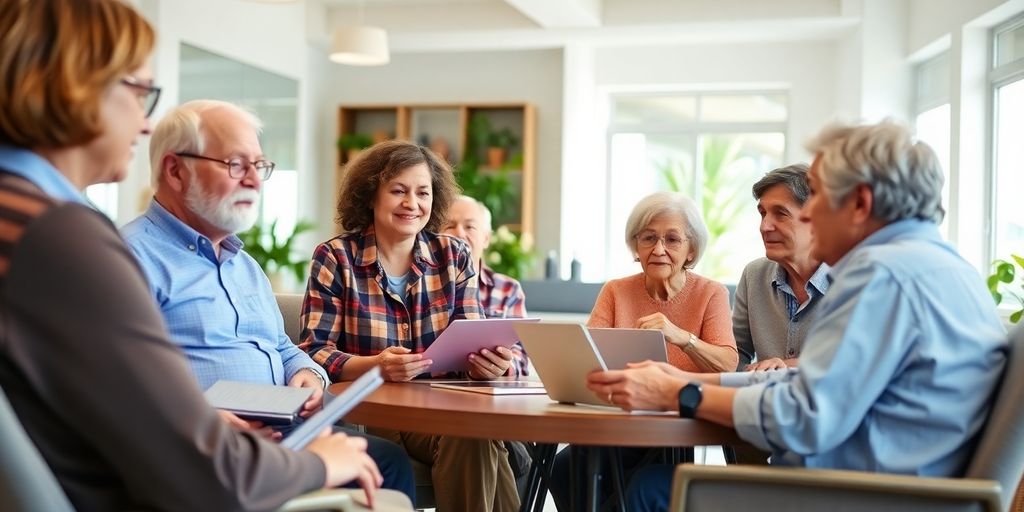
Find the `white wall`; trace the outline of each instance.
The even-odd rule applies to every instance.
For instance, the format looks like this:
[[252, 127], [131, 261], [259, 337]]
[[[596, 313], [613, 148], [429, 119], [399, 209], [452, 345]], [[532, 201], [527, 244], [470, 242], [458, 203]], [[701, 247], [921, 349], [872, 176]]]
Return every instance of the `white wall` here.
[[[379, 67], [359, 67], [328, 64], [324, 98], [320, 105], [320, 137], [322, 162], [332, 162], [336, 159], [333, 141], [337, 134], [337, 107], [347, 105], [374, 104], [403, 104], [528, 101], [536, 107], [537, 121], [536, 239], [539, 255], [558, 247], [560, 233], [559, 210], [561, 191], [560, 178], [562, 143], [562, 52], [558, 50], [532, 50], [527, 51], [426, 54], [393, 54], [390, 65]], [[332, 212], [335, 194], [333, 176], [325, 166], [319, 178], [321, 212]]]
[[[153, 121], [158, 122], [161, 115], [178, 103], [180, 46], [185, 43], [297, 80], [299, 84], [299, 128], [296, 136], [300, 174], [300, 192], [313, 189], [306, 179], [318, 166], [316, 146], [310, 142], [317, 117], [309, 111], [318, 107], [313, 77], [315, 68], [311, 65], [318, 50], [307, 42], [307, 10], [319, 6], [311, 2], [274, 5], [232, 0], [139, 0], [138, 7], [156, 28], [158, 39], [153, 61], [156, 80], [163, 90]], [[120, 189], [119, 221], [124, 223], [138, 215], [140, 198], [150, 183], [147, 140], [140, 144], [132, 172]], [[315, 204], [311, 201], [300, 201], [299, 217], [312, 217]]]

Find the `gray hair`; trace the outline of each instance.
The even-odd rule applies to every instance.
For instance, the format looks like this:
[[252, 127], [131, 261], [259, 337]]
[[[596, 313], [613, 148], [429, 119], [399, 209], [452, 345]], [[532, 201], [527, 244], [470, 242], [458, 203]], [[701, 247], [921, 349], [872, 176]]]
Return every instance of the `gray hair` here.
[[[235, 104], [218, 100], [192, 100], [176, 107], [165, 114], [151, 134], [149, 147], [152, 184], [154, 191], [159, 189], [160, 176], [162, 172], [161, 163], [165, 155], [182, 152], [201, 154], [205, 151], [206, 140], [202, 128], [201, 114], [206, 111], [221, 108], [229, 109], [244, 119], [258, 135], [262, 132], [262, 122], [252, 111]], [[191, 163], [186, 162], [186, 166], [191, 170]]]
[[915, 139], [908, 128], [886, 118], [881, 123], [855, 126], [838, 124], [828, 125], [815, 137], [806, 144], [806, 148], [818, 158], [822, 183], [833, 209], [837, 208], [859, 184], [866, 184], [873, 192], [872, 216], [888, 222], [912, 218], [940, 223], [945, 213], [941, 203], [944, 176], [937, 157], [929, 145]]
[[778, 184], [786, 187], [797, 204], [803, 206], [809, 195], [809, 188], [807, 174], [809, 169], [807, 164], [797, 163], [770, 171], [752, 186], [753, 197], [758, 200], [770, 189]]
[[651, 194], [640, 200], [634, 208], [628, 218], [625, 233], [625, 242], [633, 254], [638, 254], [636, 236], [657, 216], [661, 214], [678, 214], [683, 216], [685, 233], [690, 242], [694, 256], [692, 260], [684, 264], [684, 268], [691, 269], [698, 263], [708, 243], [709, 234], [696, 203], [690, 198], [681, 193], [661, 191]]
[[480, 211], [488, 233], [493, 232], [492, 219], [492, 214], [488, 207], [482, 202], [468, 195], [460, 195], [456, 197], [455, 201], [463, 201], [473, 203]]

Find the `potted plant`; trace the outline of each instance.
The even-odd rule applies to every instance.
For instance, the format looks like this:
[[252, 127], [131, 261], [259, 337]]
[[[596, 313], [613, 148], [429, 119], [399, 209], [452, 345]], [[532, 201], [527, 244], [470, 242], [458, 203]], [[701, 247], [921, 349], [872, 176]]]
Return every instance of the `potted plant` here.
[[238, 235], [244, 244], [244, 250], [254, 258], [267, 275], [275, 291], [279, 291], [282, 286], [283, 272], [291, 271], [295, 275], [297, 282], [304, 282], [307, 276], [309, 264], [309, 255], [297, 255], [293, 246], [296, 236], [304, 232], [310, 231], [315, 227], [311, 222], [303, 220], [297, 222], [292, 232], [282, 240], [276, 234], [277, 219], [266, 229], [258, 223], [251, 229]]
[[1024, 314], [1024, 283], [1020, 283], [1018, 287], [1022, 293], [1018, 294], [1014, 289], [1013, 284], [1023, 275], [1017, 271], [1024, 271], [1024, 257], [1017, 255], [1011, 254], [1012, 261], [998, 259], [992, 262], [993, 272], [987, 279], [987, 285], [997, 306], [1001, 304], [1004, 297], [1007, 293], [1014, 298], [1019, 308], [1010, 314], [1009, 319], [1010, 323], [1018, 323]]
[[496, 229], [484, 258], [488, 266], [497, 272], [507, 275], [519, 280], [523, 278], [534, 257], [531, 237], [527, 234], [521, 234], [513, 233], [505, 224]]
[[373, 145], [373, 138], [368, 134], [357, 132], [342, 134], [337, 141], [337, 145], [340, 150], [345, 152], [346, 156], [346, 162], [350, 161], [358, 155], [359, 151]]
[[508, 127], [503, 129], [489, 133], [487, 140], [487, 152], [488, 166], [494, 168], [500, 167], [504, 162], [509, 151], [518, 144], [518, 138]]

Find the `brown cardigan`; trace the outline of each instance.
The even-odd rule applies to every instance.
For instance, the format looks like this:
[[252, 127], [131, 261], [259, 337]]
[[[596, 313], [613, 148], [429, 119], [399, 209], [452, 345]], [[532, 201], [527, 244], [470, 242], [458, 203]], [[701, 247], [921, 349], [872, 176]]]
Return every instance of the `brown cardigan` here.
[[291, 497], [323, 486], [326, 470], [318, 457], [308, 452], [291, 452], [251, 434], [231, 429], [205, 401], [179, 349], [171, 343], [139, 268], [112, 224], [100, 214], [79, 204], [55, 203], [24, 179], [0, 172], [0, 383], [24, 426], [77, 510], [263, 510], [276, 508]]

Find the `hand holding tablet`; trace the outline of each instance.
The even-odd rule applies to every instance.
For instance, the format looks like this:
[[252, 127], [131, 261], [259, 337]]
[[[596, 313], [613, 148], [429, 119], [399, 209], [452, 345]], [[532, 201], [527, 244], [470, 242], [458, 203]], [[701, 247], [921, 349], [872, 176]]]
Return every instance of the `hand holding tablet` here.
[[428, 370], [432, 372], [467, 371], [471, 368], [467, 357], [471, 354], [477, 354], [483, 349], [493, 350], [497, 347], [511, 348], [519, 339], [512, 325], [537, 322], [539, 318], [524, 318], [510, 319], [459, 319], [452, 321], [442, 333], [422, 354], [425, 358], [434, 361]]

